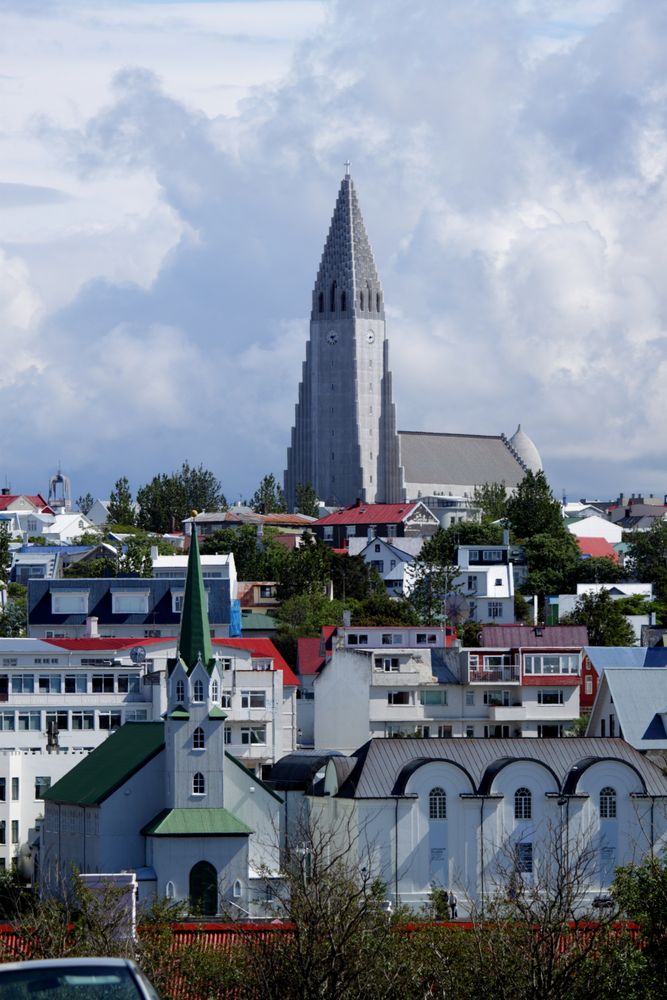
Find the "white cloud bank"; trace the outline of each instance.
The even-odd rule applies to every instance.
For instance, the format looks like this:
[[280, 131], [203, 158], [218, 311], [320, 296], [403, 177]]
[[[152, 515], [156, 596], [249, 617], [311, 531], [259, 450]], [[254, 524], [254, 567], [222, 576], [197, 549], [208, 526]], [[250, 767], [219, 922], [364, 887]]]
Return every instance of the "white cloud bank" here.
[[414, 429], [512, 433], [519, 421], [538, 444], [555, 490], [608, 496], [622, 489], [664, 492], [667, 455], [661, 394], [667, 374], [665, 251], [667, 135], [667, 11], [662, 3], [515, 1], [360, 0], [322, 4], [278, 0], [265, 3], [0, 4], [0, 34], [6, 49], [0, 95], [10, 109], [0, 143], [0, 202], [5, 208], [1, 240], [0, 337], [7, 362], [0, 379], [6, 434], [1, 473], [26, 492], [40, 488], [59, 457], [78, 491], [106, 492], [121, 473], [138, 486], [157, 471], [200, 460], [219, 474], [229, 498], [250, 493], [264, 471], [282, 471], [304, 348], [310, 293], [345, 159], [349, 157], [385, 289], [399, 425]]

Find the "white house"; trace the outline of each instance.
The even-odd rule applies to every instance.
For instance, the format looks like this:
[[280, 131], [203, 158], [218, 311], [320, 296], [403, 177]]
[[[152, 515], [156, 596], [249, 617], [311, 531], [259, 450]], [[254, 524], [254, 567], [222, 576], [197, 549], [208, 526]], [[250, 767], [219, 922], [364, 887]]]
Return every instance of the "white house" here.
[[514, 577], [509, 545], [459, 546], [457, 553], [457, 562], [461, 573], [453, 580], [453, 587], [468, 600], [470, 620], [480, 622], [493, 622], [497, 624], [509, 624], [515, 622], [514, 605]]
[[622, 541], [623, 529], [620, 525], [614, 524], [610, 520], [596, 513], [574, 519], [567, 519], [566, 525], [569, 532], [577, 537], [596, 538], [605, 538], [612, 546]]
[[663, 666], [638, 667], [630, 668], [607, 665], [600, 679], [596, 696], [590, 715], [587, 731], [587, 736], [619, 737], [625, 740], [636, 750], [667, 752], [667, 669]]
[[564, 740], [371, 739], [347, 757], [314, 755], [297, 767], [294, 755], [274, 767], [271, 784], [280, 792], [301, 788], [314, 830], [321, 828], [336, 836], [352, 861], [380, 878], [393, 905], [424, 906], [434, 886], [453, 889], [459, 900], [459, 917], [466, 917], [500, 892], [506, 895], [519, 881], [553, 891], [559, 862], [567, 869], [582, 855], [586, 858], [585, 877], [578, 909], [583, 914], [599, 896], [606, 896], [616, 866], [641, 860], [644, 855], [667, 847], [667, 777], [643, 756], [621, 740], [572, 738]]

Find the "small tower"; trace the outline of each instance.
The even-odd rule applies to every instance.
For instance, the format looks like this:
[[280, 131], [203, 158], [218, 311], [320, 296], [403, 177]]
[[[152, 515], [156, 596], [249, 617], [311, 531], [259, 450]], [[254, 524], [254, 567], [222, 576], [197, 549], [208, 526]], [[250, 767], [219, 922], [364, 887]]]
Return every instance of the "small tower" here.
[[67, 513], [71, 512], [72, 508], [71, 497], [71, 485], [69, 477], [63, 474], [59, 465], [57, 473], [50, 478], [48, 492], [48, 504], [56, 514]]
[[168, 668], [167, 713], [165, 723], [167, 808], [224, 808], [223, 776], [225, 747], [224, 740], [224, 723], [227, 715], [220, 707], [222, 674], [211, 643], [206, 594], [202, 572], [197, 533], [193, 530], [189, 553], [177, 655]]

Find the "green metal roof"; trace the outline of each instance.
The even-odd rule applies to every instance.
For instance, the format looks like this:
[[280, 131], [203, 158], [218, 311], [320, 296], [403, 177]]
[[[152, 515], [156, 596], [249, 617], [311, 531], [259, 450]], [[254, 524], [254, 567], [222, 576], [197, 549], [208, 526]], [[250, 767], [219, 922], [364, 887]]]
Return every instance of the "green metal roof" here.
[[187, 837], [200, 836], [248, 836], [254, 831], [224, 808], [198, 808], [176, 808], [163, 810], [141, 830], [142, 835], [151, 836]]
[[208, 715], [210, 719], [224, 719], [228, 718], [227, 713], [217, 706], [212, 706], [209, 710]]
[[131, 723], [123, 725], [54, 785], [44, 793], [44, 799], [61, 803], [83, 805], [93, 805], [101, 803], [164, 748], [164, 724], [160, 722]]
[[277, 631], [279, 623], [276, 619], [268, 614], [260, 612], [253, 612], [247, 613], [242, 611], [241, 626], [242, 633], [253, 632], [273, 633]]
[[209, 668], [213, 660], [213, 650], [211, 640], [205, 588], [203, 579], [197, 534], [193, 524], [190, 545], [180, 627], [179, 654], [191, 673], [200, 656], [205, 667]]
[[169, 712], [169, 717], [175, 719], [190, 719], [190, 714], [182, 705], [178, 705], [170, 714]]

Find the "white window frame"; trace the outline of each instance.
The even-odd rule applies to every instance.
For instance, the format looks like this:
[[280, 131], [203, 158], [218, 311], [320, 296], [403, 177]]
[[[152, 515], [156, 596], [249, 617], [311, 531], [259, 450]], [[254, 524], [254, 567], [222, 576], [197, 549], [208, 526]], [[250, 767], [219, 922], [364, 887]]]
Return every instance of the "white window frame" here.
[[83, 590], [55, 589], [51, 591], [51, 608], [52, 614], [64, 615], [79, 614], [88, 614], [90, 590]]
[[[112, 614], [147, 614], [149, 610], [149, 603], [150, 591], [132, 590], [122, 590], [114, 589], [111, 591], [112, 605]], [[130, 599], [136, 606], [123, 607], [123, 601], [130, 602]]]

